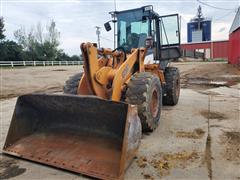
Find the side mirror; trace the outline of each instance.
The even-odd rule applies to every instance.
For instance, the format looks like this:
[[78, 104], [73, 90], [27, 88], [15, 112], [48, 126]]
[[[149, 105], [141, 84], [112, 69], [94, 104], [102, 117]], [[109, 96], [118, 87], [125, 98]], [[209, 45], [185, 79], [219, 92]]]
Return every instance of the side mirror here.
[[106, 31], [110, 31], [112, 29], [110, 23], [108, 22], [107, 21], [104, 25], [104, 26], [106, 30]]

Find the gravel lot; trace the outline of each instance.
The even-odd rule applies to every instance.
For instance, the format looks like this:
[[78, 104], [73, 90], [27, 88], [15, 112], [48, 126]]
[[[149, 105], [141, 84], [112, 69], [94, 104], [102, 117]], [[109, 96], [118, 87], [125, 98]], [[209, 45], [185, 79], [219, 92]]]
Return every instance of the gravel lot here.
[[[182, 87], [179, 104], [173, 107], [164, 105], [159, 127], [152, 133], [143, 136], [140, 148], [136, 158], [126, 173], [125, 179], [211, 179], [240, 179], [240, 102], [240, 70], [225, 63], [217, 63], [187, 62], [171, 64], [180, 68], [182, 81]], [[81, 67], [77, 66], [59, 66], [55, 67], [31, 67], [20, 69], [2, 69], [0, 74], [2, 78], [1, 85], [1, 98], [0, 105], [1, 119], [0, 123], [1, 129], [1, 150], [5, 139], [17, 97], [16, 96], [26, 93], [35, 92], [60, 92], [66, 80], [69, 76], [81, 71]], [[8, 178], [19, 179], [90, 179], [88, 177], [62, 170], [1, 154], [0, 157], [0, 179]]]

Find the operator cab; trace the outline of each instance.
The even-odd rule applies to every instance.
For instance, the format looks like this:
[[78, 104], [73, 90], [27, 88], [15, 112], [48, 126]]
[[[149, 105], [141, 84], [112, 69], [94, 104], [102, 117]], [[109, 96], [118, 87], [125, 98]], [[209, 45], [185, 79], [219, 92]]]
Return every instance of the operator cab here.
[[[153, 10], [153, 6], [149, 5], [150, 6], [144, 6], [140, 8], [122, 11], [117, 11], [113, 13], [115, 18], [113, 22], [117, 22], [117, 47], [123, 47], [127, 53], [130, 53], [132, 48], [137, 48], [146, 47], [147, 43], [147, 48], [151, 47], [153, 54], [155, 61], [160, 61], [161, 65], [164, 60], [176, 59], [181, 56], [180, 49], [180, 42], [179, 19], [178, 14], [174, 14], [165, 16], [160, 16], [155, 12]], [[109, 22], [104, 24], [107, 31], [111, 30]]]
[[127, 52], [131, 52], [131, 48], [136, 48], [145, 47], [145, 41], [150, 34], [151, 34], [150, 29], [149, 27], [150, 23], [149, 19], [145, 18], [144, 18], [142, 9], [136, 9], [134, 10], [130, 10], [119, 12], [116, 13], [117, 17], [117, 32], [118, 36], [117, 41], [117, 46], [119, 47], [121, 46], [125, 48]]

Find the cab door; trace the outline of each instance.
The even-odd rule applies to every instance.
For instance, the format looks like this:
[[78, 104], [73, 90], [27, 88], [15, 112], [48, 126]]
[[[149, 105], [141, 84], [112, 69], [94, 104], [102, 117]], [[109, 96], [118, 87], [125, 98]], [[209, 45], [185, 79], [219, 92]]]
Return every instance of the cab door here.
[[175, 59], [179, 58], [181, 56], [180, 45], [180, 35], [179, 18], [178, 14], [172, 14], [170, 15], [160, 16], [159, 19], [160, 39], [160, 60], [164, 60]]

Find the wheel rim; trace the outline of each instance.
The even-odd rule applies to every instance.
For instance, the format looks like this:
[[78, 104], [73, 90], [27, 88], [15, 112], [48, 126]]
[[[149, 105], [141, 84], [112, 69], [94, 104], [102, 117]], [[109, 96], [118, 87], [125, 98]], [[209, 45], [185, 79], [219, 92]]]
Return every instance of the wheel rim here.
[[159, 94], [157, 90], [155, 88], [152, 93], [152, 97], [150, 105], [150, 109], [151, 113], [154, 118], [157, 117], [159, 109]]

